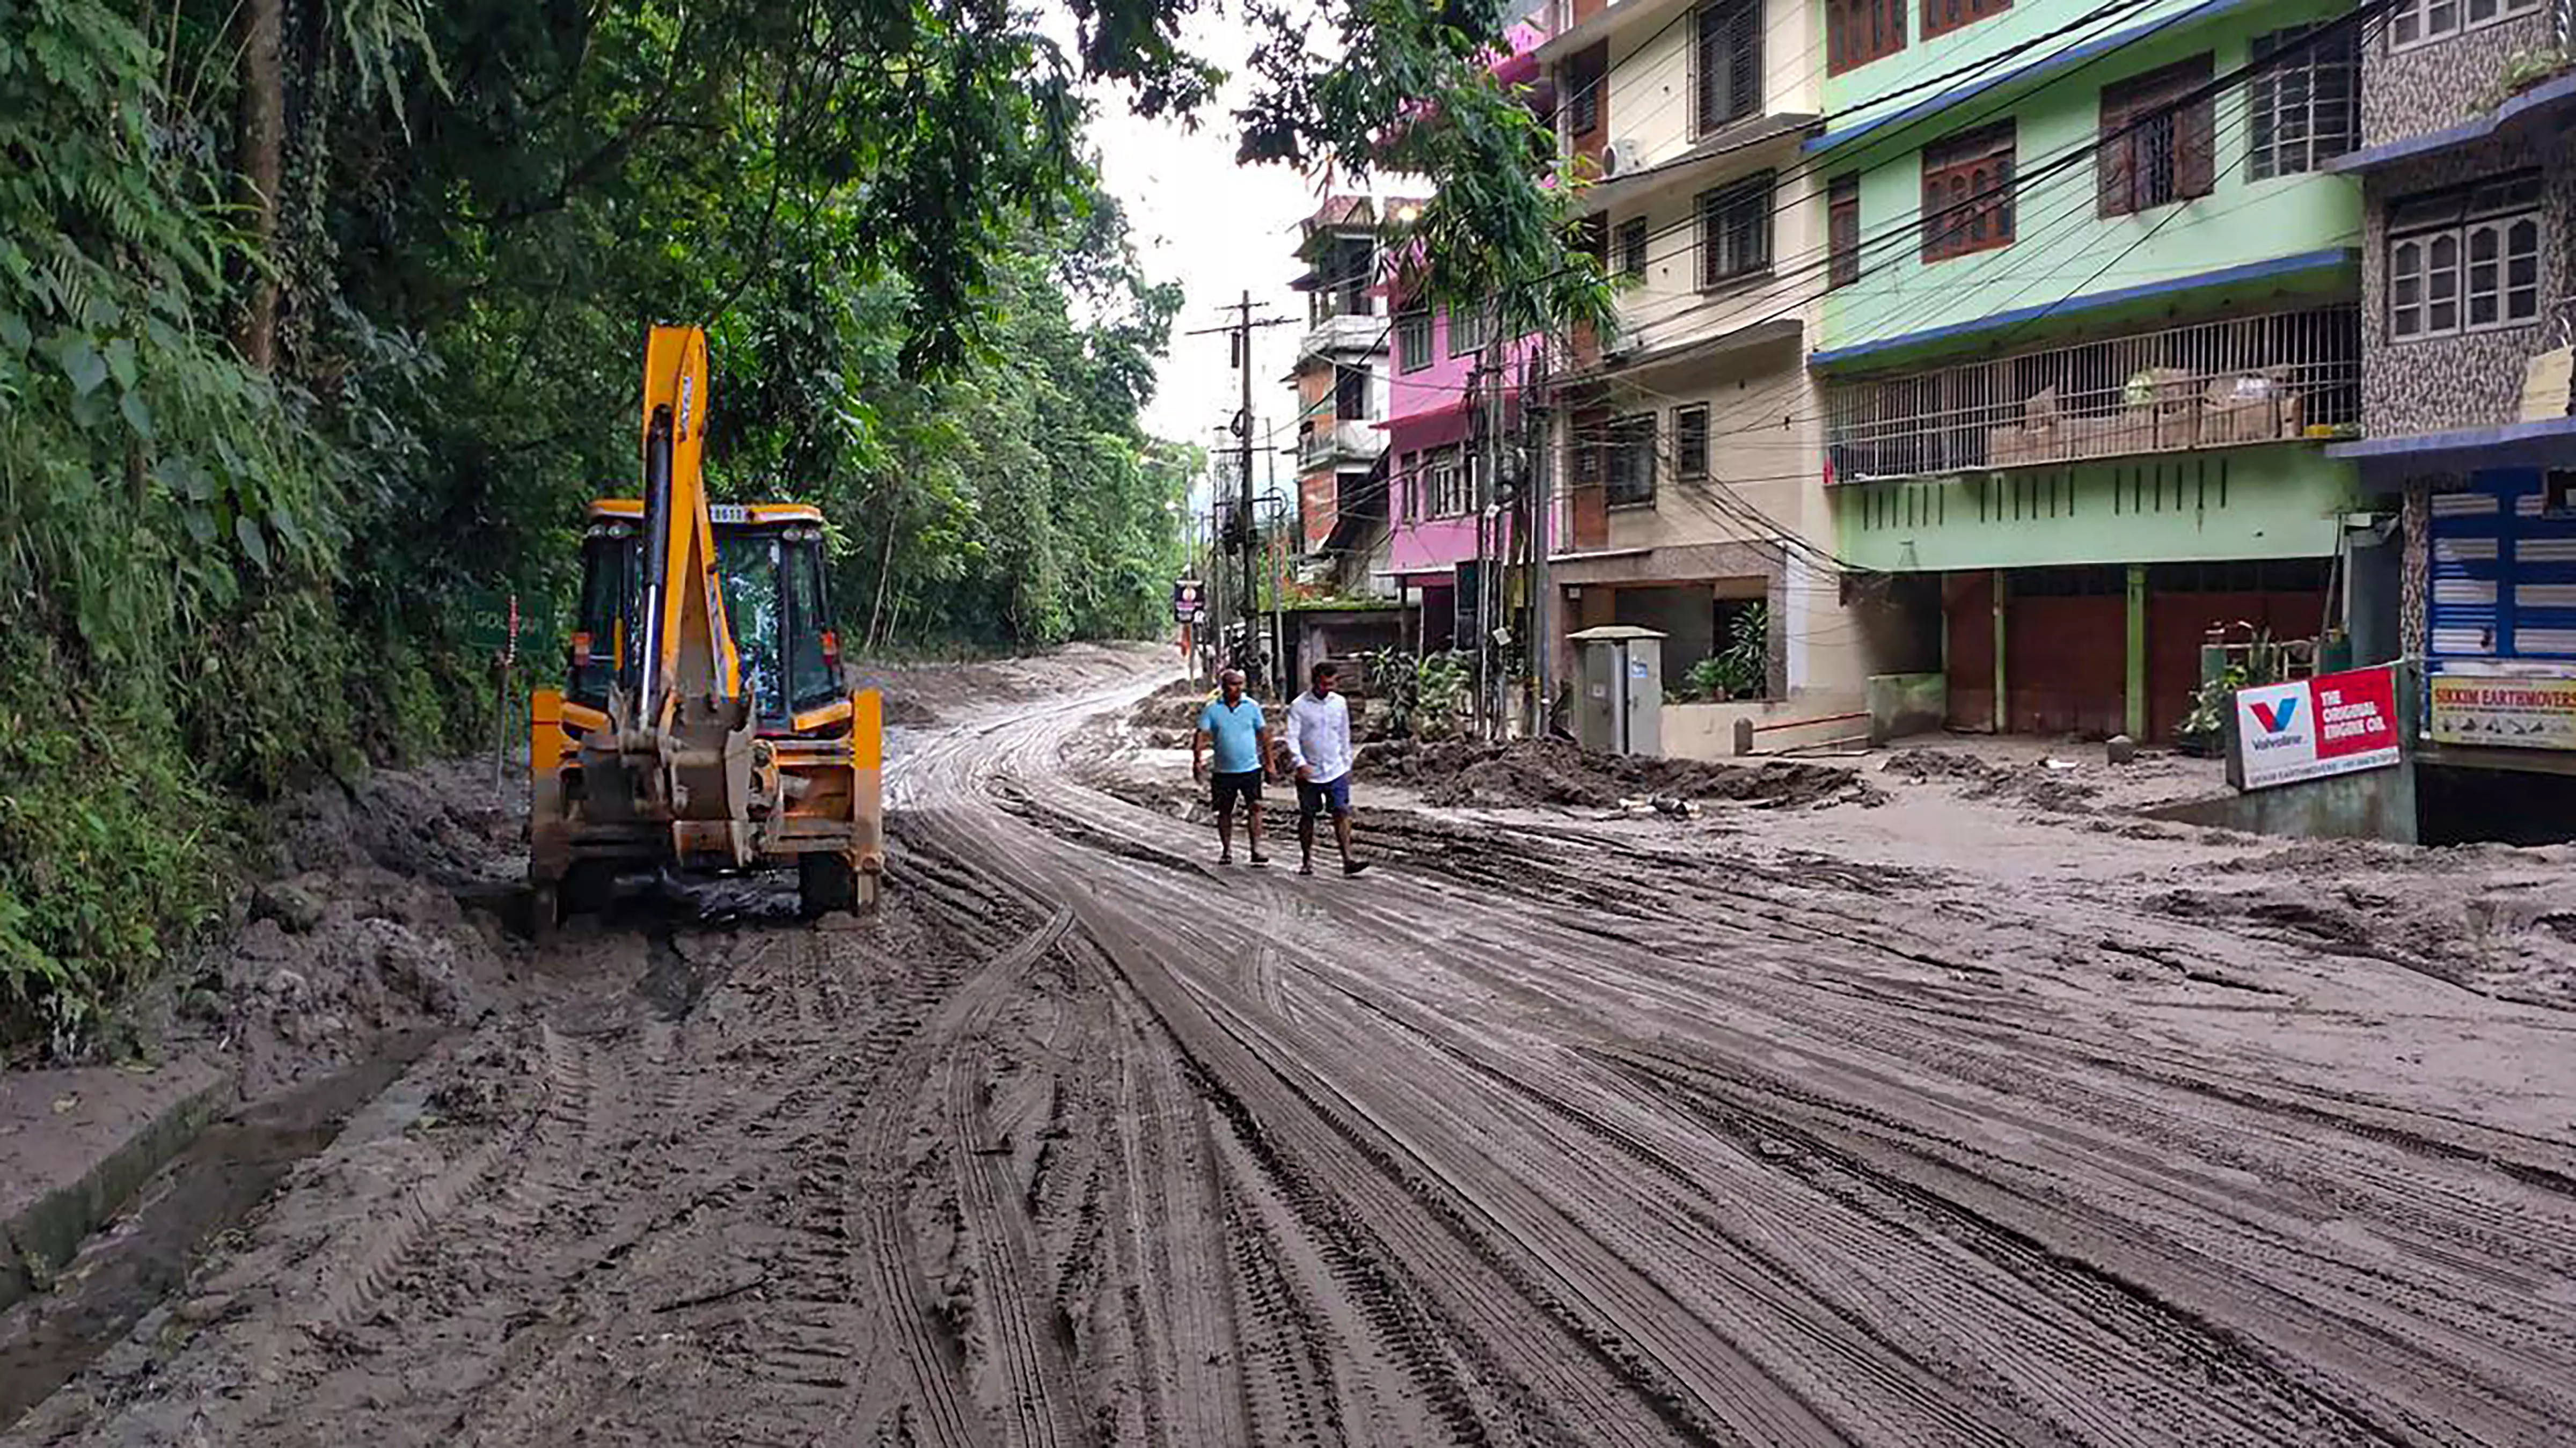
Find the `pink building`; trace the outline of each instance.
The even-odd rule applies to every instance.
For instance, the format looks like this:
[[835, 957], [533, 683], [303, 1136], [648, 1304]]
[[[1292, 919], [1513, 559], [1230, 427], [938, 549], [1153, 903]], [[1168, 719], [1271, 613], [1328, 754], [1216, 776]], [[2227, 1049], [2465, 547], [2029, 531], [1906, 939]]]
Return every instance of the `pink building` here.
[[[1473, 447], [1485, 384], [1477, 369], [1493, 360], [1484, 323], [1474, 316], [1400, 304], [1393, 308], [1389, 401], [1382, 427], [1387, 435], [1391, 568], [1404, 587], [1422, 589], [1422, 646], [1426, 651], [1451, 645], [1460, 566], [1479, 557], [1480, 519], [1492, 495], [1484, 461]], [[1532, 53], [1547, 37], [1540, 27], [1524, 22], [1507, 33], [1512, 55], [1496, 64], [1496, 74], [1507, 83], [1545, 85]], [[1517, 425], [1518, 385], [1541, 342], [1535, 335], [1516, 338], [1501, 350], [1503, 397], [1513, 425]], [[1484, 554], [1501, 558], [1500, 516], [1482, 521]], [[1533, 105], [1550, 104], [1543, 90], [1532, 91]]]

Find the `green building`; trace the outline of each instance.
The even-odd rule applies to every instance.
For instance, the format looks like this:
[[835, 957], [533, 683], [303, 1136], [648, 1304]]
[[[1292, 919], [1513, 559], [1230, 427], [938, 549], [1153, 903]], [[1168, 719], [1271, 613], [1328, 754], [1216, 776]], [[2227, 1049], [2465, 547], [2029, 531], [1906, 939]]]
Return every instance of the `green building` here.
[[2326, 453], [2361, 416], [2360, 192], [2326, 164], [2357, 144], [2362, 26], [2350, 7], [2277, 0], [2090, 4], [2072, 0], [1835, 0], [1823, 8], [1824, 126], [1805, 146], [1829, 209], [1810, 364], [1819, 384], [1836, 552], [1854, 568], [1899, 576], [1925, 638], [1937, 637], [1954, 726], [2167, 738], [2188, 709], [2206, 640], [2319, 636], [2349, 617], [2355, 580], [2389, 576], [2352, 555], [2395, 546], [2358, 503], [2353, 466]]

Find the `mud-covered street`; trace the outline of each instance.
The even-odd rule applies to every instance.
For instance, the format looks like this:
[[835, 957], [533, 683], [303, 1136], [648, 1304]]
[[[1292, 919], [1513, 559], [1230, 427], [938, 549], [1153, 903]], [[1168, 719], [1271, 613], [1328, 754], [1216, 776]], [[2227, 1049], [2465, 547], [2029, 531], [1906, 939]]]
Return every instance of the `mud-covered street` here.
[[[201, 1254], [169, 1293], [0, 1438], [13, 1445], [1100, 1444], [2562, 1444], [2576, 1437], [2576, 901], [2566, 850], [2405, 852], [2220, 836], [2072, 802], [1980, 799], [1936, 764], [1745, 791], [1682, 820], [1614, 809], [1425, 807], [1405, 788], [1362, 782], [1363, 880], [1218, 868], [1183, 758], [1145, 748], [1127, 709], [1161, 680], [1129, 655], [992, 705], [959, 690], [894, 747], [895, 859], [881, 916], [798, 924], [789, 898], [729, 885], [630, 891], [616, 918], [499, 951], [508, 976]], [[45, 1320], [35, 1301], [4, 1319], [12, 1342]]]

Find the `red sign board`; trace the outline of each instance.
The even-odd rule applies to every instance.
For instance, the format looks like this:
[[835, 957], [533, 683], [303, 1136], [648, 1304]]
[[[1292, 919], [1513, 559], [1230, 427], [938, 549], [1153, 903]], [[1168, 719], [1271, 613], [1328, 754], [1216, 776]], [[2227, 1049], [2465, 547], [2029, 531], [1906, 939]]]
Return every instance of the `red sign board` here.
[[2381, 666], [2316, 676], [2309, 679], [2239, 690], [2236, 697], [2244, 788], [2251, 789], [2389, 766], [2400, 761], [2394, 669]]

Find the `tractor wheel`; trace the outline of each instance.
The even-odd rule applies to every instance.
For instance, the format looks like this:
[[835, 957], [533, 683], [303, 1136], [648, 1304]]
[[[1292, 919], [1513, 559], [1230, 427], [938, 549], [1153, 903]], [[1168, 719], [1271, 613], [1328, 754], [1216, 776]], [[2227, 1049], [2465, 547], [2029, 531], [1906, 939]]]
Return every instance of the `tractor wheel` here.
[[525, 932], [528, 939], [539, 944], [547, 943], [554, 935], [561, 921], [559, 884], [552, 882], [530, 884], [525, 891]]
[[815, 852], [798, 856], [800, 913], [809, 920], [834, 912], [855, 910], [860, 905], [860, 884], [855, 870], [844, 855], [828, 852]]
[[597, 915], [606, 912], [613, 902], [616, 888], [616, 870], [612, 861], [584, 860], [572, 864], [560, 885], [560, 920], [582, 914]]

